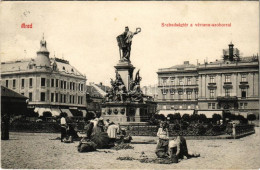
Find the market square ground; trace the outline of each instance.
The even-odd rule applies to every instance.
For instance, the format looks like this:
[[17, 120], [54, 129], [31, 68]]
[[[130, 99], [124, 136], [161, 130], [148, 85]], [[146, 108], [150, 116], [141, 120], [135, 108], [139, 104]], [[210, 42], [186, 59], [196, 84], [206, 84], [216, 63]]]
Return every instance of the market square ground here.
[[[131, 161], [125, 161], [117, 160], [118, 157], [124, 157], [128, 156], [138, 159], [142, 151], [150, 158], [155, 158], [156, 156], [154, 152], [157, 144], [130, 144], [135, 148], [133, 149], [121, 150], [101, 149], [95, 152], [83, 153], [79, 153], [77, 149], [78, 141], [70, 144], [61, 143], [59, 140], [50, 140], [59, 136], [59, 134], [35, 133], [17, 133], [11, 132], [9, 141], [1, 141], [1, 168], [7, 168], [16, 169], [20, 168], [25, 169], [30, 168], [45, 169], [49, 168], [58, 169], [76, 169], [80, 168], [89, 169], [110, 169], [119, 168], [124, 169], [128, 168], [135, 169], [184, 169], [212, 168], [217, 169], [222, 168], [229, 169], [244, 168], [242, 169], [256, 168], [260, 168], [260, 128], [258, 127], [255, 134], [239, 139], [197, 140], [187, 140], [188, 148], [190, 152], [196, 152], [200, 153], [201, 157], [187, 160], [183, 160], [177, 164], [164, 164], [142, 163], [137, 160]], [[134, 141], [136, 140], [140, 141], [144, 137], [133, 137]]]

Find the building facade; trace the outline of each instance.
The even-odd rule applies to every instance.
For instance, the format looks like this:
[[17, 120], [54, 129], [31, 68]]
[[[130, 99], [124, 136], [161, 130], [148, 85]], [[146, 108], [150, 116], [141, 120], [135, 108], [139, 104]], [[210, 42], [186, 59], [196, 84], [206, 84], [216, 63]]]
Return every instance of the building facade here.
[[224, 49], [223, 60], [207, 63], [206, 61], [204, 64], [192, 65], [185, 61], [183, 65], [176, 66], [169, 68], [161, 69], [157, 72], [159, 84], [157, 88], [161, 89], [158, 92], [158, 109], [163, 110], [180, 109], [185, 110], [191, 109], [198, 113], [205, 113], [212, 115], [215, 113], [222, 113], [222, 111], [229, 111], [234, 114], [240, 114], [244, 116], [252, 113], [258, 116], [259, 110], [259, 63], [258, 56], [246, 57], [239, 57], [239, 49], [233, 49], [234, 45], [229, 43], [229, 49], [225, 50]]
[[29, 98], [29, 102], [28, 107], [34, 109], [34, 111], [39, 113], [39, 115], [42, 115], [44, 111], [48, 111], [52, 113], [53, 116], [58, 115], [62, 112], [66, 112], [68, 116], [72, 116], [76, 112], [80, 111], [86, 114], [86, 97], [85, 93], [86, 85], [86, 77], [82, 74], [74, 67], [69, 64], [69, 61], [57, 58], [50, 58], [49, 55], [50, 54], [47, 48], [47, 44], [44, 38], [40, 41], [40, 49], [37, 53], [37, 55], [34, 59], [5, 62], [1, 62], [1, 72], [2, 85], [15, 91]]

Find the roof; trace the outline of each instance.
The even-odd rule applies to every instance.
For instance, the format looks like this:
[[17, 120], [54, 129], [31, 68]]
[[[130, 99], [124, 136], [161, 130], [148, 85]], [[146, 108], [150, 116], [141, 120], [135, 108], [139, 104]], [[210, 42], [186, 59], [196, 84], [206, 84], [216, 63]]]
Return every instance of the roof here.
[[[27, 59], [25, 60], [20, 60], [4, 62], [1, 63], [1, 69], [2, 73], [14, 72], [21, 71], [25, 71], [29, 70], [29, 66], [30, 64], [34, 64], [35, 60], [33, 59]], [[79, 72], [76, 68], [69, 64], [69, 62], [65, 60], [57, 58], [50, 58], [51, 66], [55, 63], [56, 63], [58, 72], [70, 74], [78, 76], [83, 76], [83, 74]]]
[[182, 68], [196, 68], [196, 66], [192, 64], [183, 64], [179, 65], [176, 65], [169, 68], [177, 68], [175, 69]]
[[32, 59], [29, 59], [25, 60], [19, 60], [15, 61], [3, 62], [1, 64], [1, 69], [2, 73], [8, 72], [19, 71], [24, 71], [28, 69], [28, 66], [30, 62], [34, 62], [33, 61]]
[[73, 74], [79, 76], [83, 76], [83, 74], [79, 72], [76, 68], [69, 64], [69, 62], [65, 60], [57, 58], [51, 58], [50, 61], [51, 59], [51, 64], [52, 66], [55, 62], [57, 65], [57, 71], [69, 74]]
[[3, 86], [1, 86], [1, 97], [5, 97], [20, 98], [26, 99], [28, 98], [14, 91]]
[[103, 96], [94, 86], [90, 85], [86, 85], [86, 91], [87, 93], [90, 97], [103, 98]]

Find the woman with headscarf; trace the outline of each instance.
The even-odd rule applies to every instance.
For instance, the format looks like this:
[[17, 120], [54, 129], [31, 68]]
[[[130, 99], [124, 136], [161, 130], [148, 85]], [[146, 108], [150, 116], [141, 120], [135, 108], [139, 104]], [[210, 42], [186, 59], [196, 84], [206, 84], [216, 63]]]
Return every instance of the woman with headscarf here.
[[159, 138], [156, 149], [156, 153], [157, 157], [162, 158], [168, 157], [168, 149], [169, 139], [169, 135], [168, 131], [167, 124], [166, 122], [161, 122], [160, 124], [160, 128], [158, 130], [157, 135]]

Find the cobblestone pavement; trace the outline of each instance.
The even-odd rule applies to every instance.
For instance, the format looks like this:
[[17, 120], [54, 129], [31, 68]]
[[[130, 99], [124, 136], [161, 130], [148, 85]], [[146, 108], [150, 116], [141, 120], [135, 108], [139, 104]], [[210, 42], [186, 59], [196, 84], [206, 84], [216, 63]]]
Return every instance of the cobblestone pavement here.
[[128, 156], [138, 159], [142, 150], [150, 158], [155, 158], [155, 150], [156, 144], [131, 144], [135, 149], [121, 150], [118, 151], [114, 150], [102, 149], [95, 152], [83, 153], [78, 153], [77, 149], [78, 141], [70, 144], [62, 143], [58, 140], [50, 140], [59, 136], [59, 134], [33, 133], [11, 133], [9, 141], [1, 141], [1, 168], [9, 168], [16, 169], [21, 168], [25, 169], [30, 168], [45, 169], [49, 168], [56, 169], [76, 169], [81, 168], [88, 169], [101, 168], [110, 169], [119, 168], [123, 169], [127, 168], [150, 169], [185, 169], [189, 168], [196, 169], [206, 168], [223, 169], [231, 169], [241, 168], [245, 169], [254, 168], [260, 168], [260, 147], [259, 128], [256, 128], [256, 133], [252, 135], [239, 139], [233, 140], [234, 139], [204, 140], [189, 140], [187, 141], [189, 152], [199, 152], [202, 157], [185, 160], [183, 160], [177, 164], [163, 164], [141, 163], [137, 160], [131, 161], [124, 161], [116, 160], [119, 156], [123, 157]]

